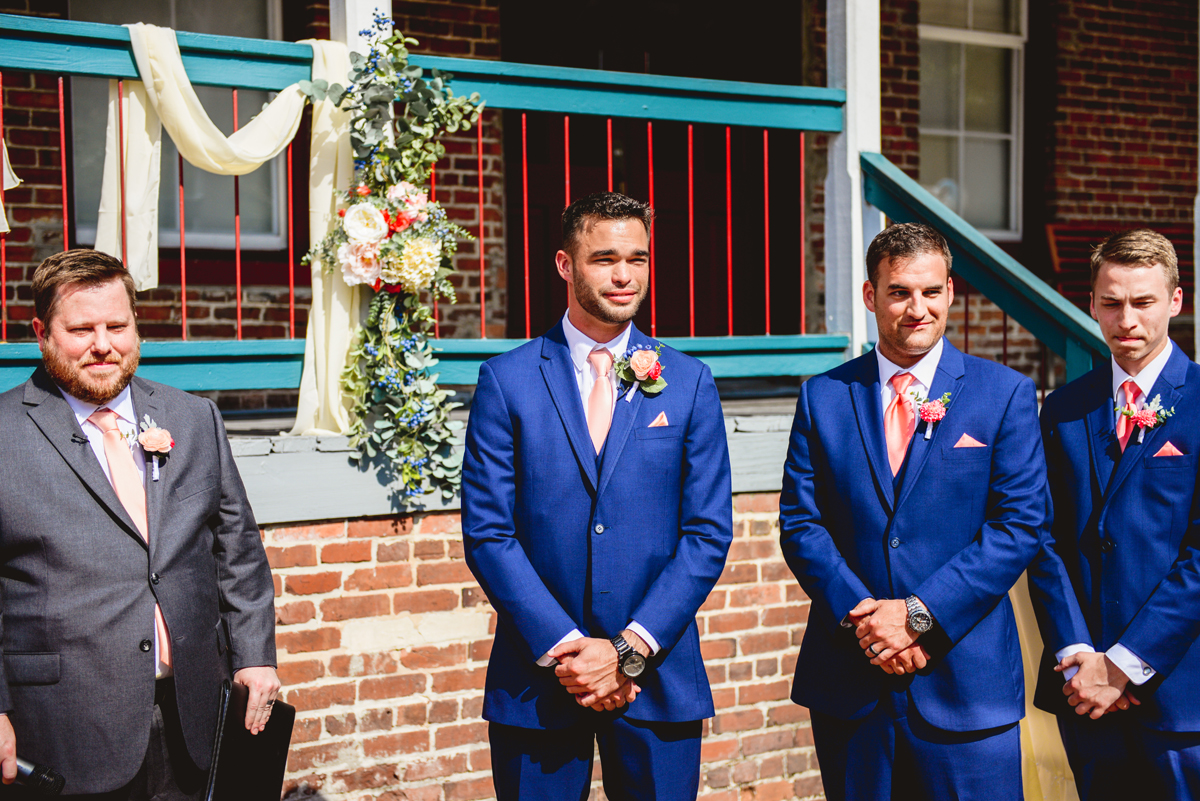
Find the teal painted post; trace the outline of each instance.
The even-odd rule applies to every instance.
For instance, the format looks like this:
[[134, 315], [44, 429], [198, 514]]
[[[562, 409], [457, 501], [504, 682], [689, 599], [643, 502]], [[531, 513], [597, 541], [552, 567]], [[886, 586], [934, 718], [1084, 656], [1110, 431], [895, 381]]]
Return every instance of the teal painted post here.
[[1093, 368], [1093, 351], [1074, 338], [1067, 338], [1065, 342], [1065, 354], [1067, 381], [1073, 381], [1083, 376]]

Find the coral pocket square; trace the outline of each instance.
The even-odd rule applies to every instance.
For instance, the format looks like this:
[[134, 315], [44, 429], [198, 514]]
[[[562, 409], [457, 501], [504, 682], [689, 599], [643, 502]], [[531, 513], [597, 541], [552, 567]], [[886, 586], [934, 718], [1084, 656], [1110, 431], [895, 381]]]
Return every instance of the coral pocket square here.
[[988, 447], [983, 443], [982, 443], [965, 433], [964, 433], [953, 448], [965, 448]]
[[668, 420], [664, 410], [650, 423], [648, 427], [665, 427], [669, 425]]
[[1181, 451], [1168, 441], [1158, 452], [1153, 455], [1156, 457], [1180, 456], [1184, 455]]

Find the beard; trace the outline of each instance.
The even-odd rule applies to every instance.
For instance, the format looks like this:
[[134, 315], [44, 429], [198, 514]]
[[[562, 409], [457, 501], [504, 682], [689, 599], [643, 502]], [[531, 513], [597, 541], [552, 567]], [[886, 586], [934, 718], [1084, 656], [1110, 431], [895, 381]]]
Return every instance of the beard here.
[[[140, 342], [136, 342], [133, 351], [121, 356], [112, 351], [105, 359], [95, 359], [89, 355], [79, 364], [73, 363], [58, 350], [52, 339], [46, 338], [43, 354], [43, 364], [49, 375], [62, 389], [75, 398], [90, 404], [103, 405], [122, 392], [135, 374], [140, 358]], [[100, 363], [119, 365], [117, 372], [109, 376], [101, 377], [88, 375], [85, 368], [89, 365]]]
[[648, 285], [642, 285], [634, 301], [626, 306], [617, 306], [607, 301], [603, 296], [601, 292], [594, 289], [585, 282], [582, 275], [577, 272], [573, 275], [572, 287], [577, 301], [583, 310], [593, 317], [605, 323], [616, 325], [621, 324], [633, 319], [646, 295], [648, 289]]

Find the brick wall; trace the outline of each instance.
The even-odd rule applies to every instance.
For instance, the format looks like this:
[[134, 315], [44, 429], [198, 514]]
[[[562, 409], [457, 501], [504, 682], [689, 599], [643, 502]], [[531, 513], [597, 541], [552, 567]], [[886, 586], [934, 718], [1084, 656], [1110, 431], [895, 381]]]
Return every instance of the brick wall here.
[[[277, 636], [286, 700], [298, 708], [286, 786], [286, 798], [360, 799], [441, 801], [493, 798], [485, 722], [481, 720], [482, 691], [495, 615], [464, 563], [458, 514], [435, 514], [266, 528], [263, 535], [276, 580]], [[778, 494], [743, 494], [734, 497], [735, 538], [724, 575], [699, 614], [702, 647], [718, 714], [705, 723], [700, 797], [717, 801], [820, 798], [821, 790], [806, 711], [787, 699], [809, 605], [781, 558], [777, 541]], [[597, 780], [591, 797], [605, 798]]]

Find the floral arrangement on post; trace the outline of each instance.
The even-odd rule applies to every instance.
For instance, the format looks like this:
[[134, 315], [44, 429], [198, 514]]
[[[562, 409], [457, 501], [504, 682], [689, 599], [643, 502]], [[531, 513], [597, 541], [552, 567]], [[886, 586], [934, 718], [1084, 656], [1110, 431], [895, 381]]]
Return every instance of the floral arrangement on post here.
[[359, 449], [359, 458], [382, 456], [403, 487], [398, 491], [403, 499], [438, 491], [450, 498], [461, 483], [462, 454], [451, 452], [462, 422], [450, 421], [450, 393], [437, 387], [436, 358], [427, 337], [434, 318], [421, 293], [453, 302], [455, 295], [449, 277], [458, 240], [472, 238], [465, 230], [449, 221], [444, 210], [429, 198], [425, 188], [433, 165], [445, 154], [440, 136], [469, 128], [478, 121], [483, 105], [477, 94], [456, 97], [449, 87], [453, 75], [435, 70], [427, 81], [420, 66], [410, 64], [408, 47], [417, 41], [390, 31], [391, 19], [377, 13], [373, 28], [360, 32], [373, 42], [368, 56], [352, 52], [348, 87], [321, 81], [301, 82], [301, 89], [315, 101], [326, 98], [351, 113], [351, 137], [357, 181], [345, 195], [340, 224], [304, 258], [340, 272], [347, 285], [369, 285], [374, 291], [366, 320], [357, 332], [342, 379], [342, 388], [352, 398], [350, 442]]

